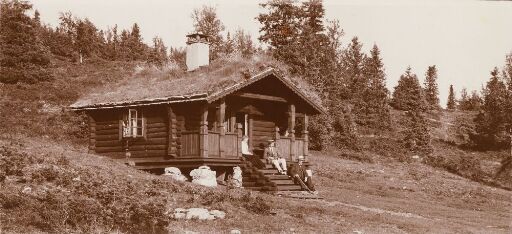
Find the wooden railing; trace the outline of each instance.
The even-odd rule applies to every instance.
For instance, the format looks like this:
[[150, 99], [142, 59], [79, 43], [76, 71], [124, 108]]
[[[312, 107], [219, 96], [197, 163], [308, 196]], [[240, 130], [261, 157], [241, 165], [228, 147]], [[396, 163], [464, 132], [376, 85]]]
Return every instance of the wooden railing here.
[[[208, 158], [239, 158], [238, 154], [241, 143], [241, 134], [235, 133], [225, 133], [223, 136], [221, 133], [213, 131], [209, 131], [207, 136], [208, 142]], [[181, 153], [180, 157], [200, 157], [200, 133], [197, 131], [187, 131], [181, 133]]]
[[180, 157], [197, 157], [199, 154], [199, 137], [200, 135], [198, 131], [189, 131], [185, 132], [181, 132], [181, 152]]
[[301, 155], [305, 156], [306, 154], [304, 148], [304, 139], [300, 138], [295, 138], [292, 142], [292, 137], [281, 137], [278, 139], [276, 139], [276, 147], [280, 155], [281, 155], [288, 160], [292, 161], [296, 161], [297, 160], [299, 155]]

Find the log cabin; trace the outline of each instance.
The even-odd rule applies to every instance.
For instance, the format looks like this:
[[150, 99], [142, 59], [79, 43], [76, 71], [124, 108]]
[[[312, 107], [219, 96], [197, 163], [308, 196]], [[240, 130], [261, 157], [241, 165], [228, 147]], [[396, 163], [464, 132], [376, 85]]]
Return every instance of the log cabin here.
[[[168, 77], [134, 81], [117, 87], [108, 87], [103, 91], [92, 94], [79, 100], [71, 106], [72, 110], [85, 112], [89, 121], [89, 148], [90, 152], [120, 160], [139, 169], [157, 170], [172, 166], [180, 168], [184, 174], [204, 164], [217, 171], [218, 175], [228, 173], [235, 166], [241, 166], [244, 171], [244, 187], [263, 189], [266, 181], [267, 189], [276, 190], [276, 179], [286, 179], [273, 174], [271, 166], [255, 169], [243, 163], [241, 152], [241, 136], [248, 136], [250, 149], [257, 155], [262, 155], [265, 142], [271, 139], [275, 140], [278, 151], [291, 163], [300, 155], [308, 156], [308, 116], [324, 113], [322, 106], [295, 81], [285, 76], [277, 69], [267, 64], [263, 59], [246, 61], [243, 65], [236, 61], [231, 67], [228, 60], [209, 66], [208, 37], [198, 33], [188, 35], [186, 62], [188, 71], [177, 77]], [[293, 185], [288, 181], [283, 183], [281, 190], [289, 190]], [[258, 181], [258, 177], [262, 177], [263, 181]]]

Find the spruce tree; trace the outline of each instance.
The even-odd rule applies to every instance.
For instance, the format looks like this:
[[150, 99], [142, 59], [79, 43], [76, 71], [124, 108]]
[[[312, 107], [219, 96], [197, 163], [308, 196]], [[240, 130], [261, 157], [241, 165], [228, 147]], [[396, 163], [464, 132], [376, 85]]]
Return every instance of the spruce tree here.
[[507, 128], [510, 124], [508, 121], [510, 113], [507, 110], [507, 103], [508, 99], [507, 88], [504, 82], [498, 77], [499, 72], [497, 68], [495, 68], [491, 73], [491, 78], [487, 83], [485, 89], [483, 100], [482, 112], [475, 118], [476, 128], [478, 136], [477, 144], [484, 148], [498, 149], [508, 145], [508, 135]]
[[437, 69], [435, 65], [431, 66], [429, 66], [426, 72], [425, 77], [424, 85], [425, 89], [424, 90], [425, 100], [428, 106], [428, 109], [431, 110], [439, 109], [440, 107], [439, 102], [439, 98], [438, 96], [439, 94], [437, 82]]
[[367, 77], [365, 77], [363, 72], [364, 66], [364, 62], [366, 58], [365, 54], [361, 51], [362, 45], [359, 41], [357, 37], [354, 37], [348, 47], [344, 52], [342, 56], [342, 64], [344, 72], [343, 75], [346, 80], [348, 84], [348, 87], [352, 94], [350, 98], [362, 98], [362, 96], [367, 87], [369, 86]]
[[366, 87], [365, 92], [363, 96], [363, 100], [366, 106], [365, 111], [366, 122], [370, 127], [385, 128], [389, 127], [391, 123], [389, 105], [389, 97], [388, 99], [389, 92], [386, 86], [386, 77], [384, 69], [384, 65], [380, 56], [380, 51], [377, 45], [374, 45], [370, 53], [371, 56], [364, 60], [364, 75], [368, 81], [368, 87]]
[[449, 92], [449, 94], [447, 104], [447, 109], [452, 110], [454, 110], [456, 107], [455, 93], [454, 90], [453, 85], [450, 85]]
[[470, 108], [470, 97], [468, 96], [467, 89], [464, 87], [461, 91], [461, 96], [458, 102], [459, 103], [458, 108], [460, 110], [469, 110]]
[[52, 75], [47, 68], [50, 64], [51, 55], [40, 39], [38, 33], [37, 23], [25, 13], [32, 9], [32, 5], [25, 1], [4, 1], [0, 2], [0, 83], [15, 83], [19, 82], [34, 83], [51, 79]]
[[150, 50], [147, 57], [147, 63], [150, 64], [154, 65], [160, 68], [162, 68], [167, 62], [169, 58], [168, 59], [167, 52], [167, 48], [161, 38], [157, 36], [153, 38], [153, 46]]
[[397, 86], [396, 86], [392, 95], [392, 101], [391, 103], [394, 108], [400, 110], [405, 110], [407, 111], [412, 110], [425, 111], [426, 107], [421, 86], [420, 85], [417, 76], [411, 72], [411, 67], [409, 66], [406, 70], [404, 74], [401, 75]]

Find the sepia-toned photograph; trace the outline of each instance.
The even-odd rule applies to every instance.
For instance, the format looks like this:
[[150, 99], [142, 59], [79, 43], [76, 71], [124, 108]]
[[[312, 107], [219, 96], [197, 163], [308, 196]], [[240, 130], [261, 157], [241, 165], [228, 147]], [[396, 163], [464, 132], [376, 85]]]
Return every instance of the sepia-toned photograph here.
[[185, 234], [306, 233], [512, 233], [512, 1], [445, 0], [7, 0], [0, 0], [0, 233], [181, 233]]

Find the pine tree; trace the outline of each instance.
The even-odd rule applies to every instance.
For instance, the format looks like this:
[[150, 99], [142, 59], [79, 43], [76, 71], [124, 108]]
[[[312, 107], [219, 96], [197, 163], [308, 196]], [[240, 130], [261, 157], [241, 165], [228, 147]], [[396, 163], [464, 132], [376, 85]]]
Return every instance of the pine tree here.
[[439, 109], [440, 107], [439, 102], [439, 98], [438, 96], [439, 94], [437, 82], [437, 69], [435, 65], [431, 66], [429, 66], [425, 75], [425, 80], [424, 84], [425, 88], [424, 90], [425, 100], [428, 106], [428, 109], [431, 110]]
[[148, 64], [151, 64], [161, 68], [168, 62], [167, 49], [163, 41], [160, 37], [154, 37], [153, 40], [153, 47], [151, 48], [146, 60]]
[[139, 60], [144, 59], [146, 55], [147, 47], [143, 42], [142, 35], [141, 37], [140, 29], [137, 23], [133, 23], [132, 29], [127, 42], [127, 46], [131, 60]]
[[508, 138], [507, 125], [511, 125], [508, 123], [508, 119], [507, 103], [508, 99], [507, 88], [504, 82], [498, 76], [499, 72], [497, 68], [495, 68], [491, 73], [491, 78], [487, 83], [485, 89], [483, 100], [482, 112], [475, 118], [476, 128], [478, 136], [477, 144], [484, 148], [498, 149], [508, 145]]
[[474, 111], [478, 111], [481, 109], [482, 103], [483, 102], [482, 99], [475, 89], [474, 92], [473, 90], [470, 98], [469, 101], [470, 104], [468, 110]]
[[456, 107], [455, 93], [454, 90], [453, 85], [450, 85], [449, 92], [449, 94], [447, 104], [447, 109], [452, 110], [454, 110]]
[[365, 54], [361, 52], [362, 45], [359, 41], [357, 37], [354, 37], [348, 47], [343, 53], [342, 58], [343, 74], [344, 78], [348, 84], [348, 88], [351, 93], [350, 98], [361, 98], [364, 93], [365, 89], [369, 86], [367, 77], [364, 76], [363, 72], [364, 66], [364, 62], [366, 58]]
[[417, 109], [413, 109], [406, 112], [406, 118], [405, 129], [403, 133], [404, 137], [403, 137], [402, 141], [405, 145], [405, 147], [414, 152], [426, 154], [432, 153], [433, 149], [431, 143], [430, 135], [430, 131], [426, 120], [421, 110]]
[[469, 110], [470, 108], [470, 97], [468, 96], [467, 89], [464, 87], [461, 91], [461, 97], [458, 102], [459, 103], [458, 108], [460, 110]]
[[235, 40], [231, 37], [231, 33], [229, 32], [227, 32], [227, 34], [225, 42], [223, 46], [222, 50], [224, 54], [230, 54], [234, 52], [235, 52]]
[[365, 111], [366, 122], [370, 127], [387, 128], [391, 125], [388, 94], [390, 93], [386, 87], [386, 77], [384, 69], [384, 65], [380, 56], [380, 51], [377, 45], [374, 45], [370, 52], [371, 56], [364, 60], [364, 72], [365, 76], [368, 80], [368, 85], [363, 96], [363, 100], [366, 106]]
[[242, 29], [238, 29], [235, 34], [234, 39], [235, 50], [239, 52], [242, 56], [246, 57], [250, 57], [254, 54], [256, 50], [252, 41], [251, 36]]
[[51, 79], [52, 75], [47, 69], [50, 63], [51, 55], [40, 39], [36, 22], [25, 14], [33, 7], [27, 2], [14, 0], [15, 1], [0, 1], [0, 83], [12, 83], [21, 82], [32, 83]]
[[400, 110], [412, 110], [425, 111], [426, 107], [421, 86], [420, 85], [417, 76], [411, 72], [411, 67], [408, 67], [403, 75], [401, 75], [397, 85], [394, 90], [391, 103], [394, 108]]
[[197, 8], [193, 10], [191, 17], [193, 21], [193, 26], [195, 31], [208, 35], [211, 43], [210, 50], [210, 60], [214, 60], [219, 57], [223, 47], [223, 38], [221, 33], [224, 31], [225, 27], [218, 17], [215, 7], [209, 6], [202, 6], [201, 8]]

